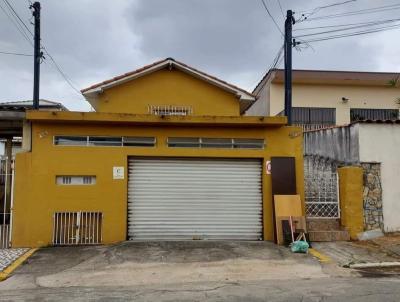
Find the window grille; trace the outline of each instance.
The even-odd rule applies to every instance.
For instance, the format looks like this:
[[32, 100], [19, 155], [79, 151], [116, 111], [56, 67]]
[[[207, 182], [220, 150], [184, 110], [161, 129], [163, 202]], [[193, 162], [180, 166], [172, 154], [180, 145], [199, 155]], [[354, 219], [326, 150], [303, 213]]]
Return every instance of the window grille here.
[[88, 143], [88, 137], [86, 136], [55, 136], [54, 139], [54, 144], [56, 145], [75, 146], [86, 146]]
[[155, 146], [156, 141], [156, 137], [125, 137], [103, 136], [54, 136], [54, 144], [62, 146], [102, 146], [119, 147], [123, 146], [128, 147], [151, 147]]
[[96, 176], [56, 176], [56, 183], [59, 185], [92, 185], [96, 183]]
[[85, 245], [98, 244], [102, 243], [102, 228], [103, 214], [100, 212], [55, 212], [53, 218], [53, 245], [57, 246], [66, 245]]
[[397, 109], [362, 109], [352, 108], [354, 109], [350, 109], [350, 116], [352, 123], [353, 121], [362, 120], [395, 120], [399, 119], [399, 110]]
[[122, 146], [122, 137], [96, 136], [89, 136], [88, 139], [88, 145], [91, 146]]
[[193, 114], [193, 111], [191, 106], [184, 106], [164, 105], [149, 105], [148, 108], [149, 113], [155, 115], [173, 115], [184, 116]]
[[178, 137], [168, 137], [167, 143], [169, 147], [198, 148], [211, 148], [248, 149], [264, 149], [265, 145], [264, 139], [252, 139], [230, 138], [200, 138]]
[[[336, 108], [325, 108], [303, 107], [292, 107], [292, 123], [295, 125], [307, 125], [309, 129], [314, 129], [323, 128], [329, 126], [334, 126], [336, 123]], [[284, 110], [277, 115], [284, 116]]]
[[156, 143], [156, 138], [154, 137], [123, 137], [123, 146], [127, 146], [146, 147], [154, 147]]

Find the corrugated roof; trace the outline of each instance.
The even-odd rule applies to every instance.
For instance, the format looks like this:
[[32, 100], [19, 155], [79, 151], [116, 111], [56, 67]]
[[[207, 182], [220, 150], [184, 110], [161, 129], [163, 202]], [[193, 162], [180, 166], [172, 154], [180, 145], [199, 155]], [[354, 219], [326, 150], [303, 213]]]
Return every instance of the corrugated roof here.
[[[21, 110], [22, 109], [32, 109], [33, 105], [33, 101], [31, 100], [25, 100], [23, 101], [14, 101], [0, 102], [0, 108], [7, 109]], [[53, 101], [43, 99], [39, 99], [39, 107], [46, 108], [54, 108], [59, 110], [68, 111], [68, 109], [61, 103]]]

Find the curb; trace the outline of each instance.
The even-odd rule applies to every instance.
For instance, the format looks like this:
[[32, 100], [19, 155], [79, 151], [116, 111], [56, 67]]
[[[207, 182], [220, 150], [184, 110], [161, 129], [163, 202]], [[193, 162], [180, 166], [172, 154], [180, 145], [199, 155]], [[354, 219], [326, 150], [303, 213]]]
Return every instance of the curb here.
[[400, 262], [378, 262], [374, 263], [363, 263], [349, 264], [348, 267], [354, 269], [374, 268], [385, 268], [396, 267], [400, 267]]
[[1, 272], [0, 273], [0, 282], [1, 282], [7, 279], [12, 272], [17, 268], [31, 256], [38, 250], [38, 248], [34, 248], [29, 250], [28, 251], [17, 259], [12, 263], [5, 269]]
[[318, 262], [324, 263], [328, 263], [332, 262], [332, 259], [328, 256], [312, 248], [311, 248], [308, 250], [311, 255], [315, 257], [320, 261]]

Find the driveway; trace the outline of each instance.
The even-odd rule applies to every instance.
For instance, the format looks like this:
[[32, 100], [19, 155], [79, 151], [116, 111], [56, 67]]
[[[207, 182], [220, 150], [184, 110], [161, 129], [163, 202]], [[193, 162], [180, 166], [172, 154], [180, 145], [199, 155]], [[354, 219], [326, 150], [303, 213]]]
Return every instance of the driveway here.
[[[362, 279], [348, 270], [327, 266], [323, 266], [309, 255], [293, 254], [286, 249], [267, 242], [225, 242], [193, 241], [191, 242], [164, 242], [158, 243], [128, 242], [112, 246], [46, 248], [38, 251], [6, 281], [0, 283], [0, 301], [86, 301], [90, 300], [117, 301], [261, 301], [269, 300], [274, 301], [319, 301], [322, 296], [328, 301], [342, 301], [347, 294], [346, 301], [375, 301], [366, 299], [351, 300], [351, 292], [357, 297], [365, 296], [367, 291], [373, 299], [384, 293], [386, 301], [398, 301], [400, 294], [398, 279], [378, 279], [371, 284], [371, 279]], [[338, 297], [343, 299], [334, 300]]]

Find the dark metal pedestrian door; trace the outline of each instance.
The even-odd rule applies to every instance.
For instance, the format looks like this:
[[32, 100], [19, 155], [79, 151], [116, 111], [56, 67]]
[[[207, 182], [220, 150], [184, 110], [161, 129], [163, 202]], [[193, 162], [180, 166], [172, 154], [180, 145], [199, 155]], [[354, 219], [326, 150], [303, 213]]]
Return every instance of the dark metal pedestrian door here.
[[262, 218], [261, 161], [242, 159], [238, 160], [188, 159], [139, 159], [131, 158], [129, 162], [128, 201], [128, 235], [130, 240], [191, 240], [202, 239], [225, 240], [260, 240], [262, 236]]

